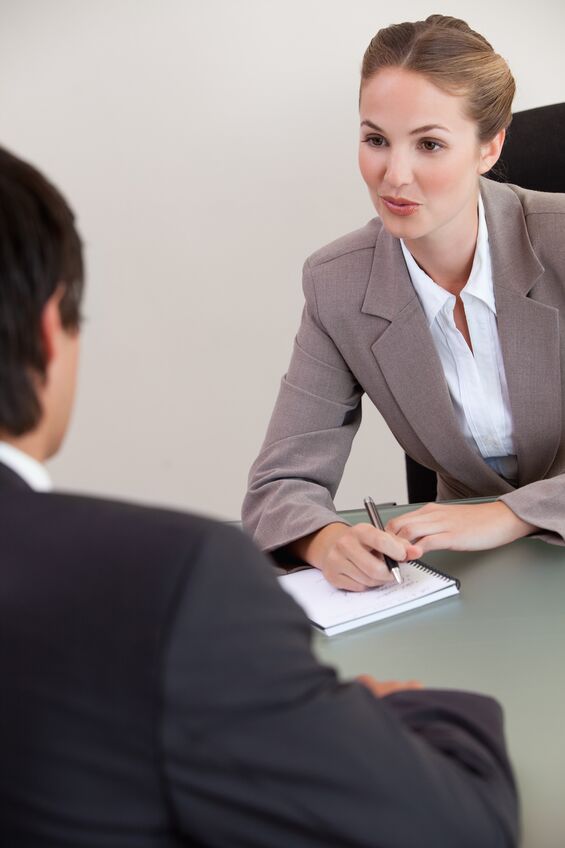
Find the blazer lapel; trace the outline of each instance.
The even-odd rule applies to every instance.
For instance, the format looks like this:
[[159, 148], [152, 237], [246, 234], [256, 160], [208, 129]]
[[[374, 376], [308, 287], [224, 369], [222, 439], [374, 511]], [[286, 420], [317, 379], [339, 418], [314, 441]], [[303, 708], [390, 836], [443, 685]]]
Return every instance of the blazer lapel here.
[[498, 327], [514, 425], [514, 436], [518, 462], [519, 484], [523, 485], [543, 478], [555, 457], [562, 435], [561, 406], [561, 372], [558, 310], [529, 298], [528, 294], [544, 270], [531, 245], [520, 200], [513, 191], [487, 180], [482, 180], [481, 190], [485, 206], [491, 254]]
[[388, 386], [411, 427], [442, 468], [474, 490], [491, 492], [495, 495], [512, 489], [468, 446], [457, 421], [439, 358], [423, 311], [414, 290], [403, 258], [399, 241], [382, 229], [376, 243], [371, 276], [361, 311], [387, 319], [390, 323], [371, 345], [371, 350]]

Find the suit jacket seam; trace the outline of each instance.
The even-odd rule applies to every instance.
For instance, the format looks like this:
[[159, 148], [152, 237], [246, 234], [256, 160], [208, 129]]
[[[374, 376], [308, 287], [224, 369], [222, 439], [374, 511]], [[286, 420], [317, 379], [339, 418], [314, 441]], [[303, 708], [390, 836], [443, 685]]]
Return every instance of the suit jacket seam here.
[[184, 834], [177, 812], [170, 782], [165, 769], [166, 756], [164, 748], [163, 733], [166, 709], [166, 677], [167, 665], [166, 661], [174, 628], [178, 617], [178, 612], [185, 594], [191, 575], [187, 554], [190, 553], [190, 559], [197, 561], [200, 557], [205, 541], [202, 531], [197, 543], [189, 546], [189, 550], [184, 550], [180, 555], [182, 566], [171, 591], [171, 598], [164, 614], [164, 623], [161, 629], [160, 642], [157, 664], [158, 668], [158, 687], [155, 708], [154, 736], [155, 742], [155, 760], [163, 799], [175, 831], [180, 834]]
[[310, 267], [317, 268], [338, 260], [343, 257], [348, 256], [363, 251], [374, 251], [375, 249], [376, 239], [374, 244], [366, 245], [346, 250], [328, 258], [319, 260], [311, 264], [311, 257], [307, 261]]
[[544, 215], [561, 216], [565, 216], [565, 210], [561, 211], [562, 210], [557, 210], [551, 209], [553, 210], [527, 210], [529, 211], [524, 210], [524, 217], [527, 218], [534, 215]]
[[311, 284], [313, 303], [315, 310], [315, 316], [319, 325], [327, 336], [334, 342], [320, 316], [316, 287], [313, 272], [309, 260], [307, 260], [306, 267], [310, 280]]
[[[301, 345], [297, 338], [295, 341], [297, 347], [305, 356], [324, 367], [343, 375], [351, 374], [351, 370], [349, 368], [343, 369], [337, 367], [320, 359], [312, 354]], [[322, 324], [321, 319], [320, 320], [320, 324]], [[291, 383], [287, 379], [287, 382]]]

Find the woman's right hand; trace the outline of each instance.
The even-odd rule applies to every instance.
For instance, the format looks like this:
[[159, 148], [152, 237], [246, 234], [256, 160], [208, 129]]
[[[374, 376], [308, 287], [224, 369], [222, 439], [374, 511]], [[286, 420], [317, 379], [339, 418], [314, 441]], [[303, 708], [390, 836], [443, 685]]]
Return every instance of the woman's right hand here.
[[292, 543], [292, 552], [312, 565], [319, 568], [329, 582], [337, 588], [353, 591], [360, 591], [394, 581], [393, 575], [389, 572], [383, 557], [384, 553], [399, 562], [418, 558], [422, 553], [418, 545], [364, 523], [351, 526], [341, 523], [332, 523], [309, 535]]

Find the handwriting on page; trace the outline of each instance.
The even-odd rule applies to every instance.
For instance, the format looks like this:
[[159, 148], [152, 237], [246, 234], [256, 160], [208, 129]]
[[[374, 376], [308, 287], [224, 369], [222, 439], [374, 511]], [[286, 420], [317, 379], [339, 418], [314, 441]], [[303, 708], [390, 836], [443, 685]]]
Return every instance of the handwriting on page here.
[[390, 617], [457, 593], [458, 587], [455, 581], [420, 562], [399, 563], [403, 584], [392, 583], [358, 592], [351, 592], [338, 589], [331, 585], [318, 569], [309, 569], [282, 576], [279, 580], [287, 592], [292, 595], [315, 625], [323, 629], [330, 635], [367, 623]]
[[[426, 579], [426, 573], [413, 568], [408, 568], [409, 563], [403, 564], [402, 562], [399, 566], [402, 578], [402, 584], [391, 582], [372, 589], [369, 589], [362, 593], [338, 589], [328, 584], [329, 588], [328, 596], [336, 595], [340, 597], [341, 602], [358, 603], [355, 598], [367, 597], [368, 592], [371, 596], [371, 607], [374, 602], [372, 597], [375, 592], [384, 599], [388, 596], [402, 593], [403, 601], [408, 600], [412, 597], [412, 588], [418, 588], [414, 597], [420, 594], [419, 589], [421, 585]], [[323, 582], [327, 583], [322, 574], [320, 576]]]
[[352, 619], [377, 612], [407, 605], [443, 587], [446, 582], [443, 578], [414, 563], [399, 563], [403, 580], [402, 584], [391, 583], [361, 592], [350, 592], [333, 587], [317, 569], [303, 571], [281, 578], [286, 590], [291, 594], [313, 620], [329, 624], [344, 619]]

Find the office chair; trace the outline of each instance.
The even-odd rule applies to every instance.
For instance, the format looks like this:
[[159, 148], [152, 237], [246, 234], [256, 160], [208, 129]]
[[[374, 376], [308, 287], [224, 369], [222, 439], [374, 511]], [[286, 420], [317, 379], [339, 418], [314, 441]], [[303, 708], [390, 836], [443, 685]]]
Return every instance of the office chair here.
[[[536, 108], [515, 113], [498, 163], [486, 176], [496, 181], [512, 183], [528, 189], [555, 192], [565, 192], [565, 102]], [[408, 496], [409, 503], [429, 502], [436, 500], [437, 490], [436, 473], [405, 455]]]

